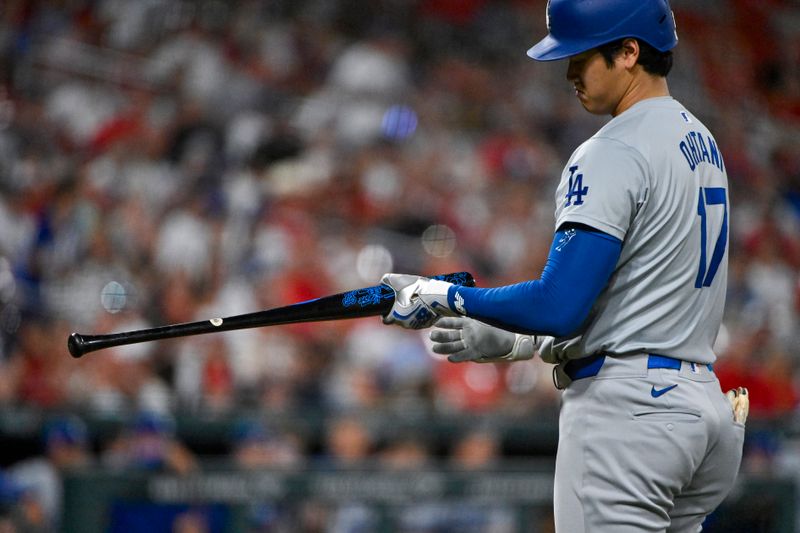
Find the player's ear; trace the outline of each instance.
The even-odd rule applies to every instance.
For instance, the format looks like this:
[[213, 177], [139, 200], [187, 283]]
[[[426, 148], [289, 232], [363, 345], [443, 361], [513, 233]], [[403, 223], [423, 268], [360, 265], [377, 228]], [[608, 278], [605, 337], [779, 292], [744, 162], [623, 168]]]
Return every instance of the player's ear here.
[[638, 60], [640, 52], [640, 48], [638, 40], [634, 38], [627, 38], [623, 40], [619, 53], [618, 53], [617, 57], [618, 60], [622, 61], [623, 66], [628, 69], [632, 69], [636, 64]]

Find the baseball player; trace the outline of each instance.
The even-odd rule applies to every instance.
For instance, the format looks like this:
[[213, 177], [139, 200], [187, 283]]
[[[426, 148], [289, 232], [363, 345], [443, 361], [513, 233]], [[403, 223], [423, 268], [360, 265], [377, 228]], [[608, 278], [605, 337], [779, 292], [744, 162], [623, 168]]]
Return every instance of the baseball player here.
[[531, 358], [538, 349], [543, 360], [554, 364], [554, 381], [563, 390], [554, 488], [555, 530], [566, 533], [695, 532], [729, 492], [740, 468], [748, 392], [741, 388], [724, 395], [713, 371], [713, 346], [721, 321], [726, 291], [730, 205], [724, 159], [712, 134], [691, 112], [670, 96], [666, 79], [677, 39], [673, 15], [666, 0], [550, 0], [547, 7], [548, 35], [527, 52], [538, 61], [568, 59], [566, 76], [580, 104], [591, 113], [613, 117], [605, 126], [575, 150], [563, 170], [555, 197], [555, 236], [540, 278], [498, 288], [465, 288], [413, 275], [387, 274], [382, 280], [396, 290], [395, 304], [383, 322], [416, 329], [433, 325], [434, 351], [448, 355], [450, 361], [498, 362]]

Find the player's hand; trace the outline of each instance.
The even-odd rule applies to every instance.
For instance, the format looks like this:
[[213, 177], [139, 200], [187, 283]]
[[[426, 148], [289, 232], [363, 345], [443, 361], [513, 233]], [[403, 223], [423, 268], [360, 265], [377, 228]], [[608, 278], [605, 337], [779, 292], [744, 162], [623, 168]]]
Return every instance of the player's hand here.
[[450, 362], [460, 362], [471, 361], [481, 363], [508, 362], [533, 358], [535, 351], [535, 338], [531, 336], [521, 335], [488, 325], [477, 320], [465, 317], [443, 318], [436, 323], [436, 328], [430, 334], [430, 339], [434, 342], [432, 349], [435, 353], [446, 354]]
[[749, 413], [749, 397], [747, 388], [739, 387], [736, 389], [732, 389], [727, 392], [726, 395], [731, 405], [733, 412], [735, 421], [741, 424], [745, 424]]
[[382, 283], [391, 287], [395, 292], [395, 299], [392, 309], [383, 319], [384, 324], [396, 324], [407, 329], [420, 329], [429, 327], [442, 316], [458, 316], [457, 312], [448, 305], [448, 288], [453, 285], [447, 282], [414, 275], [387, 273], [382, 277]]

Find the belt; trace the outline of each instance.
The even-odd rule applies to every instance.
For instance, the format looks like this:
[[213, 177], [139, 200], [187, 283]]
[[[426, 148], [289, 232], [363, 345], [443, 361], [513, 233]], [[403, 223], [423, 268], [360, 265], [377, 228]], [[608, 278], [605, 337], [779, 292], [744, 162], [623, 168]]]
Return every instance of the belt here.
[[[568, 361], [563, 367], [564, 371], [571, 380], [576, 380], [594, 376], [598, 374], [605, 361], [606, 354], [597, 354], [594, 355]], [[647, 368], [650, 369], [669, 369], [680, 370], [683, 360], [666, 356], [654, 354], [649, 354]], [[706, 365], [709, 371], [713, 371], [712, 364]], [[698, 363], [689, 363], [693, 365], [698, 365]]]

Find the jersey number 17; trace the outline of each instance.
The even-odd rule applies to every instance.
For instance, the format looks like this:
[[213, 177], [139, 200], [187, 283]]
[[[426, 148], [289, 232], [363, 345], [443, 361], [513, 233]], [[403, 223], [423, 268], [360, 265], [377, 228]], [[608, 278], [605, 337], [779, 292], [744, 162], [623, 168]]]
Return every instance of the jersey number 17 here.
[[[695, 283], [695, 288], [710, 287], [724, 256], [727, 243], [728, 225], [728, 213], [726, 189], [721, 187], [700, 187], [699, 194], [697, 213], [700, 218], [700, 227], [701, 235], [699, 268]], [[718, 221], [721, 215], [720, 229], [709, 261], [707, 257], [707, 248], [709, 219]], [[717, 208], [711, 209], [712, 206], [721, 206], [721, 209]]]

